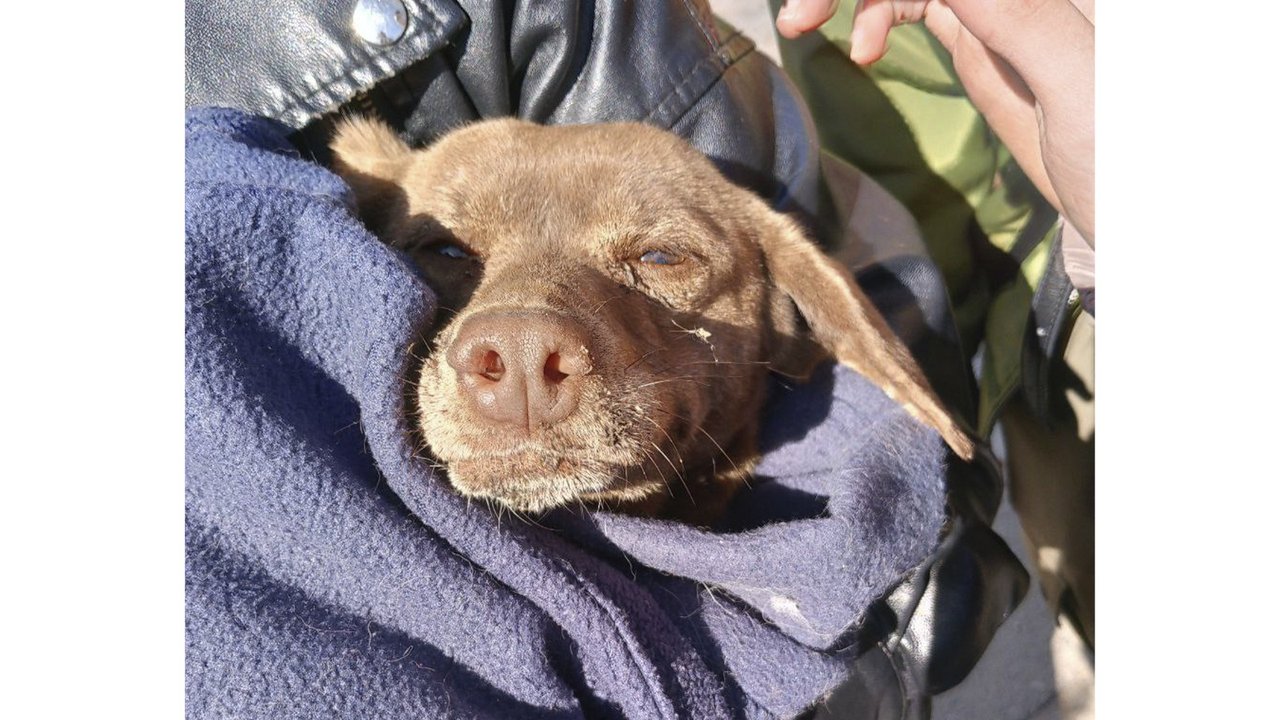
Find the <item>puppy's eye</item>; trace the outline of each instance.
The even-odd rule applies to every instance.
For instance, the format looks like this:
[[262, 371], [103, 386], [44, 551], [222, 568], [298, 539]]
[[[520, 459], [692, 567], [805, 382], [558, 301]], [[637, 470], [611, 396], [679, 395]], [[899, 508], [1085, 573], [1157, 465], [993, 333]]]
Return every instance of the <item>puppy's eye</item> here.
[[639, 259], [642, 263], [650, 265], [677, 265], [682, 263], [686, 259], [682, 256], [676, 253], [660, 250], [649, 250], [641, 255]]
[[424, 250], [431, 253], [440, 255], [454, 259], [462, 259], [473, 257], [474, 253], [460, 244], [448, 241], [440, 241], [427, 245]]

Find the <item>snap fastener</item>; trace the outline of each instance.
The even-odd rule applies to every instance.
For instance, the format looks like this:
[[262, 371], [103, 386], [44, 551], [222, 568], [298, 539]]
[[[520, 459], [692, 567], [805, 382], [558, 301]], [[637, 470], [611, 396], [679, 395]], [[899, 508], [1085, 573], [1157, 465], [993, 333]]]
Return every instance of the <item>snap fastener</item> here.
[[357, 36], [370, 44], [382, 46], [394, 44], [404, 35], [408, 25], [408, 12], [402, 0], [357, 0], [352, 17], [352, 26]]

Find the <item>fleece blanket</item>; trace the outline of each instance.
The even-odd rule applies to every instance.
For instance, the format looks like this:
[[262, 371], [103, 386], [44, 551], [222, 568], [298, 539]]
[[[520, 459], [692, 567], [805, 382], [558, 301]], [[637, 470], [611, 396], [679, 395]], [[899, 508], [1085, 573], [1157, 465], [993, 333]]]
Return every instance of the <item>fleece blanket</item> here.
[[379, 243], [352, 214], [352, 197], [340, 178], [296, 155], [275, 123], [228, 110], [197, 109], [186, 117], [186, 363], [187, 715], [196, 718], [767, 718], [796, 716], [839, 684], [858, 645], [858, 628], [869, 606], [935, 547], [943, 520], [943, 444], [858, 375], [830, 366], [805, 385], [777, 385], [771, 395], [758, 474], [731, 509], [727, 530], [713, 533], [670, 522], [578, 510], [557, 510], [530, 523], [458, 497], [428, 459], [415, 456], [403, 401], [409, 345], [434, 318], [434, 298], [406, 257]]

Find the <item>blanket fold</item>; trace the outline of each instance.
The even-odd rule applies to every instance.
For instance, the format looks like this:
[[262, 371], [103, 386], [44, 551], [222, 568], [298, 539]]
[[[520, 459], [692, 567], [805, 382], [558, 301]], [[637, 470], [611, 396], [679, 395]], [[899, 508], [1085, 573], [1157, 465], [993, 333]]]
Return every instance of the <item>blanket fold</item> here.
[[723, 532], [599, 512], [557, 510], [529, 524], [459, 497], [429, 460], [415, 453], [404, 408], [410, 347], [434, 318], [435, 299], [407, 258], [377, 241], [353, 216], [349, 191], [337, 176], [296, 156], [278, 124], [230, 110], [196, 109], [187, 117], [187, 705], [191, 717], [546, 717], [710, 718], [794, 716], [841, 681], [866, 609], [934, 548], [943, 522], [943, 444], [851, 370], [829, 367], [804, 386], [775, 385], [761, 442], [766, 451], [750, 490], [739, 495]]

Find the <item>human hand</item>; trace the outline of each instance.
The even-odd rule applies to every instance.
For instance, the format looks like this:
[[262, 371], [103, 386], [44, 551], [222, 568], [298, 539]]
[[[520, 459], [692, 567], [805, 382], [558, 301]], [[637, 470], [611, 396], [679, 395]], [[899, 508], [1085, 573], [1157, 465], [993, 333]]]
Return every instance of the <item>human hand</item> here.
[[[858, 0], [851, 36], [851, 58], [860, 64], [873, 63], [884, 55], [892, 26], [921, 21], [951, 54], [956, 72], [975, 106], [1048, 201], [1055, 206], [1092, 246], [1094, 233], [1094, 76], [1093, 0]], [[789, 0], [777, 17], [778, 33], [790, 39], [817, 28], [833, 16], [840, 0]]]

